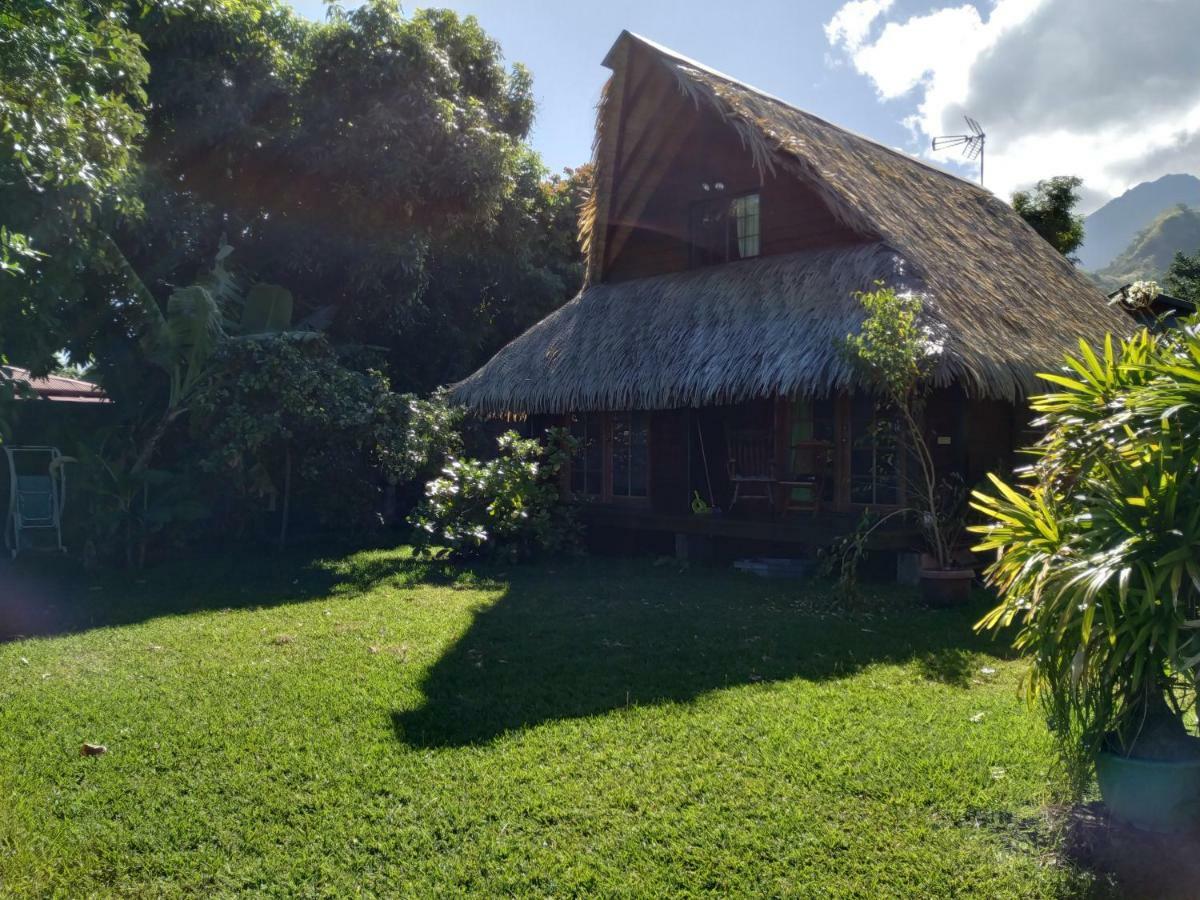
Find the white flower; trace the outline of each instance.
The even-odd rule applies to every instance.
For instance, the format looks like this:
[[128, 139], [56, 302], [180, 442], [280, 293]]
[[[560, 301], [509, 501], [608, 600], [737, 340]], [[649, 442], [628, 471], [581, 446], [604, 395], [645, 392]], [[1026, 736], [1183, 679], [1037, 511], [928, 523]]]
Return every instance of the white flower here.
[[1122, 298], [1125, 304], [1132, 309], [1145, 309], [1151, 306], [1162, 292], [1156, 281], [1137, 281], [1133, 283], [1126, 289]]

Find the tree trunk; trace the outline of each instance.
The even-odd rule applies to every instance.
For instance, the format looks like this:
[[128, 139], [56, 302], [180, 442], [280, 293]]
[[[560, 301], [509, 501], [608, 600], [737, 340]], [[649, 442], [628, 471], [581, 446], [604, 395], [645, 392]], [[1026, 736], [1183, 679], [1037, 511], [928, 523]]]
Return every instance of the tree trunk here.
[[139, 474], [148, 467], [158, 445], [165, 436], [169, 427], [185, 410], [181, 408], [169, 409], [160, 419], [151, 433], [131, 468], [133, 474]]
[[290, 512], [290, 497], [292, 466], [292, 461], [290, 449], [290, 445], [285, 445], [284, 480], [280, 527], [278, 538], [278, 547], [282, 550], [286, 545]]

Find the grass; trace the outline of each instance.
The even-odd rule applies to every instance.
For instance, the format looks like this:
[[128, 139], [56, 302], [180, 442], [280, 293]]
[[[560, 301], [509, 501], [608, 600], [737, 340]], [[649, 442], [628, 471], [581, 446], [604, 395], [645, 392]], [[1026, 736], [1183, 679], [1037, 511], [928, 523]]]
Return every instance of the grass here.
[[[218, 559], [154, 570], [141, 582], [9, 576], [7, 621], [64, 633], [0, 644], [0, 892], [21, 895], [462, 895], [1055, 896], [1087, 890], [1087, 877], [1060, 863], [1039, 811], [1048, 796], [1051, 753], [1045, 729], [1016, 694], [1021, 665], [969, 630], [979, 610], [938, 612], [904, 609], [912, 599], [899, 588], [882, 599], [898, 612], [854, 619], [821, 615], [822, 588], [636, 562], [589, 560], [508, 570], [449, 572], [419, 566], [400, 552], [362, 552], [325, 561]], [[84, 740], [108, 746], [105, 756], [81, 757]]]

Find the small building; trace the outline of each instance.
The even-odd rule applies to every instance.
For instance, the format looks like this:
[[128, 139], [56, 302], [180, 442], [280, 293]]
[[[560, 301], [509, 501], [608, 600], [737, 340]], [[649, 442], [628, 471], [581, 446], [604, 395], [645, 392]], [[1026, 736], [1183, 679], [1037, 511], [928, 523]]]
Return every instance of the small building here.
[[[115, 405], [99, 385], [79, 379], [52, 374], [44, 377], [35, 377], [25, 368], [0, 364], [0, 396], [15, 401], [0, 412], [0, 418], [6, 431], [5, 442], [10, 445], [57, 445], [73, 453], [84, 437], [114, 420]], [[0, 475], [0, 489], [4, 479]]]
[[1041, 389], [1035, 373], [1056, 369], [1080, 336], [1097, 340], [1130, 324], [1095, 285], [1032, 230], [1007, 204], [980, 187], [832, 124], [643, 38], [624, 32], [603, 61], [612, 71], [598, 108], [594, 190], [581, 219], [588, 278], [580, 294], [513, 341], [452, 390], [455, 398], [483, 414], [567, 425], [581, 442], [568, 479], [574, 496], [588, 501], [591, 519], [637, 531], [821, 544], [853, 525], [864, 509], [892, 509], [905, 504], [905, 455], [838, 347], [862, 322], [856, 294], [879, 283], [923, 293], [928, 320], [945, 342], [925, 420], [940, 469], [977, 483], [990, 470], [1007, 470], [1025, 429], [1024, 397]]
[[1137, 297], [1133, 282], [1129, 283], [1108, 294], [1110, 302], [1117, 305], [1127, 313], [1140, 325], [1160, 328], [1165, 327], [1169, 328], [1177, 326], [1180, 319], [1186, 319], [1196, 314], [1196, 307], [1192, 302], [1158, 291], [1148, 303]]
[[60, 402], [83, 403], [110, 403], [111, 401], [98, 385], [83, 380], [52, 374], [42, 377], [34, 377], [29, 370], [13, 366], [0, 366], [0, 381], [11, 381], [16, 388], [15, 395], [17, 399], [21, 399], [27, 394], [33, 395], [40, 399]]

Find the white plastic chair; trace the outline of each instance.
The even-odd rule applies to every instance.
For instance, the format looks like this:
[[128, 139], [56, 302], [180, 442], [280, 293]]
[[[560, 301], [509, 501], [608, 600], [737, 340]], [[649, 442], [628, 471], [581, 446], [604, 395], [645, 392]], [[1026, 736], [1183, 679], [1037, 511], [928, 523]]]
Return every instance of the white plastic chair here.
[[65, 463], [71, 460], [54, 447], [40, 446], [18, 447], [4, 447], [9, 473], [9, 505], [5, 531], [5, 544], [14, 559], [22, 549], [33, 549], [34, 535], [24, 533], [52, 529], [57, 550], [64, 553], [66, 549], [62, 544], [61, 525], [66, 496], [66, 476]]

